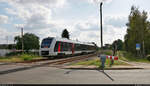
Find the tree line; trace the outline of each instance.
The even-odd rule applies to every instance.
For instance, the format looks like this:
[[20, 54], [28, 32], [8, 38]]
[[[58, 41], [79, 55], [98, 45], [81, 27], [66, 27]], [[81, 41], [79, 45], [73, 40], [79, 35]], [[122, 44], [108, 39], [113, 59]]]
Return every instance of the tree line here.
[[124, 47], [127, 52], [131, 52], [132, 54], [137, 55], [136, 45], [137, 43], [140, 44], [140, 53], [142, 56], [143, 57], [148, 54], [150, 53], [150, 42], [149, 44], [150, 40], [150, 22], [146, 19], [148, 19], [147, 12], [143, 10], [141, 13], [138, 8], [134, 6], [132, 6], [131, 9], [131, 11], [128, 17], [128, 23], [126, 24], [127, 28], [127, 33], [124, 38], [125, 42], [124, 40]]
[[[148, 21], [148, 17], [147, 12], [143, 10], [141, 13], [138, 8], [134, 6], [132, 6], [131, 9], [131, 11], [128, 17], [128, 22], [126, 23], [127, 29], [127, 33], [124, 37], [124, 42], [121, 40], [120, 39], [116, 40], [111, 44], [105, 44], [104, 49], [110, 49], [114, 50], [114, 49], [116, 45], [116, 50], [124, 50], [131, 53], [136, 56], [144, 57], [149, 54], [150, 54], [150, 21]], [[140, 50], [136, 50], [136, 44], [140, 44]], [[139, 53], [140, 55], [137, 54]]]
[[[27, 51], [31, 49], [39, 49], [40, 45], [39, 38], [38, 36], [32, 33], [26, 33], [22, 36], [24, 37], [16, 36], [14, 38], [15, 43], [16, 41], [16, 49], [22, 49], [22, 40], [23, 38], [23, 42], [24, 50], [28, 50]], [[70, 36], [68, 31], [66, 30], [68, 29], [64, 29], [62, 32], [61, 36], [63, 37], [61, 38], [65, 38], [69, 39], [69, 35]]]

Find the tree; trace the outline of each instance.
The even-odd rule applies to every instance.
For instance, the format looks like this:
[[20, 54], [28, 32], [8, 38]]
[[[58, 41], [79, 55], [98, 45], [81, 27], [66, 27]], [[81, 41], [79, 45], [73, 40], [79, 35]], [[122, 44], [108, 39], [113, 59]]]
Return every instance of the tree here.
[[64, 29], [61, 36], [63, 37], [61, 38], [65, 38], [69, 39], [69, 31], [68, 33], [67, 29]]
[[115, 40], [112, 44], [112, 45], [113, 50], [116, 46], [116, 50], [123, 50], [123, 44], [122, 40], [118, 39], [119, 40]]
[[146, 34], [145, 41], [145, 54], [150, 54], [150, 23], [149, 21], [148, 28], [148, 33]]
[[136, 54], [136, 43], [140, 43], [141, 45], [141, 50], [143, 57], [145, 53], [145, 49], [147, 45], [148, 47], [147, 40], [149, 38], [145, 37], [149, 34], [148, 31], [148, 25], [147, 16], [147, 12], [144, 11], [142, 12], [139, 11], [138, 8], [137, 8], [133, 6], [132, 5], [130, 14], [128, 18], [128, 23], [126, 24], [127, 28], [127, 33], [124, 38], [125, 38], [125, 45], [124, 43], [125, 47], [125, 50], [134, 54]]
[[[39, 37], [34, 34], [30, 33], [25, 33], [23, 36], [24, 46], [24, 50], [37, 49], [39, 49]], [[22, 40], [21, 42], [22, 38], [20, 36], [16, 36], [14, 39], [15, 42], [16, 40], [16, 47], [17, 49], [21, 49], [22, 47], [21, 48], [22, 44]]]

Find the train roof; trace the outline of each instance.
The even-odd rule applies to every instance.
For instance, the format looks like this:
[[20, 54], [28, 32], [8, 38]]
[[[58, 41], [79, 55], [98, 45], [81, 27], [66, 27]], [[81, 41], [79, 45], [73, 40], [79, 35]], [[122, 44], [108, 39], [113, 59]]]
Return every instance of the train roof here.
[[[48, 38], [52, 38], [56, 40], [56, 41], [60, 41], [72, 43], [84, 44], [93, 46], [95, 45], [91, 42], [82, 42], [74, 40], [70, 40], [66, 38], [62, 38], [54, 37], [46, 37]], [[46, 38], [45, 37], [45, 39], [46, 39]]]

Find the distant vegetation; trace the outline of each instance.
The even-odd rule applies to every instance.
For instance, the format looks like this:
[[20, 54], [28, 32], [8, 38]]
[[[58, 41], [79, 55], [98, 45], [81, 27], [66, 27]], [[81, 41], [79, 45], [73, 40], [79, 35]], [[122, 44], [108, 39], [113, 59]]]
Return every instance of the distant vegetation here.
[[[105, 50], [111, 50], [109, 49], [113, 50], [115, 46], [116, 46], [117, 49], [115, 50], [123, 50], [123, 44], [124, 44], [122, 40], [121, 39], [117, 39], [119, 40], [115, 40], [112, 44], [104, 44], [106, 45], [102, 48]], [[115, 44], [116, 42], [116, 45]]]
[[[127, 29], [127, 33], [124, 38], [124, 42], [121, 40], [120, 39], [116, 40], [111, 44], [104, 44], [106, 45], [102, 48], [106, 50], [108, 50], [106, 49], [111, 50], [109, 49], [114, 50], [115, 43], [116, 43], [117, 51], [126, 51], [126, 54], [130, 56], [124, 56], [127, 57], [133, 57], [135, 59], [141, 57], [145, 58], [145, 59], [149, 57], [150, 59], [150, 56], [147, 55], [150, 55], [150, 21], [147, 20], [148, 16], [147, 17], [147, 12], [143, 11], [144, 12], [140, 12], [139, 9], [134, 6], [132, 6], [131, 9], [131, 11], [129, 15], [127, 25], [126, 23]], [[136, 48], [136, 44], [139, 43], [140, 45], [140, 50], [137, 52]]]
[[35, 59], [39, 59], [43, 58], [35, 54], [19, 54], [17, 55], [8, 56], [4, 57], [0, 57], [0, 62], [15, 62], [28, 61]]
[[[39, 45], [40, 47], [39, 42], [39, 37], [34, 34], [30, 33], [25, 33], [23, 36], [23, 42], [24, 46], [24, 50], [28, 50], [27, 51], [31, 49], [39, 49]], [[22, 49], [22, 37], [18, 36], [17, 35], [14, 39], [16, 42], [16, 49]]]
[[131, 53], [135, 56], [137, 56], [136, 47], [136, 43], [140, 43], [141, 47], [140, 54], [141, 52], [142, 57], [146, 57], [144, 56], [150, 54], [150, 22], [146, 19], [148, 18], [147, 13], [148, 12], [142, 11], [144, 12], [140, 12], [139, 9], [133, 6], [132, 5], [130, 14], [128, 18], [128, 23], [126, 24], [127, 26], [127, 35], [126, 33], [125, 38], [124, 47], [126, 51]]
[[118, 51], [117, 54], [118, 55], [120, 60], [128, 61], [135, 62], [143, 62], [150, 63], [150, 56], [148, 56], [144, 58], [137, 57], [132, 54], [132, 53], [124, 51]]
[[61, 37], [64, 38], [70, 39], [70, 37], [69, 33], [67, 29], [64, 29], [62, 32]]
[[15, 49], [15, 46], [17, 45], [13, 44], [0, 44], [0, 49]]

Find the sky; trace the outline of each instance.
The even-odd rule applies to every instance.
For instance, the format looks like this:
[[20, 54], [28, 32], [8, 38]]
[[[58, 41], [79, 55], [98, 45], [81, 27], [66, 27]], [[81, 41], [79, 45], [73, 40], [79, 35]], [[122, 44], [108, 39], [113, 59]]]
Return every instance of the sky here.
[[72, 40], [78, 40], [84, 42], [95, 42], [99, 47], [100, 45], [100, 23], [99, 19], [100, 15], [99, 9], [100, 11], [99, 4], [101, 2], [103, 2], [102, 8], [103, 12], [103, 40], [104, 44], [110, 44], [115, 40], [120, 39], [124, 41], [124, 35], [126, 34], [126, 30], [127, 30], [126, 24], [128, 21], [128, 17], [130, 13], [131, 6], [133, 5], [139, 8], [140, 12], [141, 11], [145, 10], [148, 14], [148, 21], [150, 18], [149, 19], [150, 12], [149, 14], [150, 8], [150, 0], [0, 0], [0, 44], [10, 43], [14, 43], [14, 37], [20, 35], [21, 35], [21, 29], [19, 28], [23, 27], [24, 29], [24, 33], [32, 33], [36, 35], [40, 38], [40, 43], [43, 38], [50, 37], [61, 37], [61, 34], [64, 29], [67, 29], [69, 32], [71, 41]]

